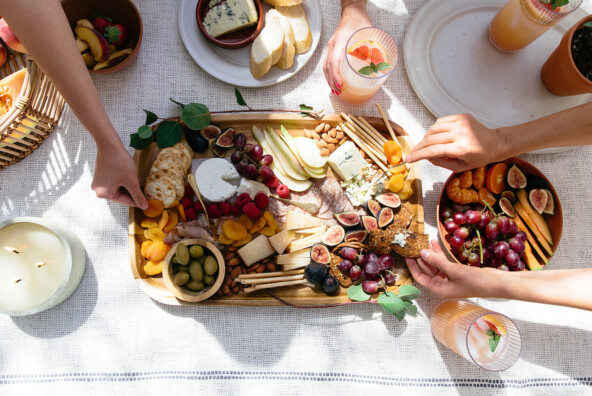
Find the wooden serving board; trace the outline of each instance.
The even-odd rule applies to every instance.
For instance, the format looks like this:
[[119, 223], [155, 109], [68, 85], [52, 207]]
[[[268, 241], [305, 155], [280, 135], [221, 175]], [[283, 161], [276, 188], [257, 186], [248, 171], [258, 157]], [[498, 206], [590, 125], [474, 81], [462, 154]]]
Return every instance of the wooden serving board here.
[[[243, 306], [275, 306], [283, 304], [271, 296], [264, 290], [251, 293], [239, 293], [230, 298], [215, 296], [200, 303], [189, 303], [177, 299], [166, 288], [162, 276], [151, 277], [146, 275], [143, 270], [144, 260], [140, 254], [141, 243], [145, 240], [143, 230], [139, 224], [144, 215], [140, 209], [129, 207], [129, 236], [130, 262], [133, 275], [139, 287], [153, 299], [167, 305], [220, 305]], [[252, 125], [262, 128], [270, 126], [278, 130], [281, 124], [294, 136], [304, 136], [304, 129], [313, 130], [321, 121], [335, 126], [343, 121], [339, 115], [327, 115], [320, 121], [302, 117], [298, 114], [264, 114], [254, 113], [255, 114], [212, 115], [211, 123], [223, 129], [233, 127], [237, 132], [246, 134], [249, 143], [257, 143], [252, 135]], [[294, 304], [305, 305], [315, 305], [339, 303], [348, 301], [347, 289], [341, 287], [341, 293], [336, 296], [327, 296], [323, 291], [304, 286], [290, 286], [273, 290], [276, 295]], [[414, 193], [410, 200], [403, 203], [414, 214], [409, 230], [424, 233], [424, 219], [421, 178], [418, 164], [411, 164], [408, 180], [413, 180], [412, 186]], [[142, 187], [159, 149], [154, 142], [149, 148], [135, 152], [134, 157], [138, 170], [139, 179]], [[396, 123], [390, 122], [405, 153], [409, 153], [413, 144], [405, 130]], [[382, 118], [363, 117], [376, 129], [390, 139], [388, 132]], [[403, 284], [412, 284], [411, 275], [400, 277], [396, 284], [388, 289], [395, 292]], [[213, 156], [209, 151], [203, 154], [196, 154], [194, 158], [204, 158]], [[328, 175], [333, 175], [329, 170]], [[229, 150], [229, 156], [233, 150]]]

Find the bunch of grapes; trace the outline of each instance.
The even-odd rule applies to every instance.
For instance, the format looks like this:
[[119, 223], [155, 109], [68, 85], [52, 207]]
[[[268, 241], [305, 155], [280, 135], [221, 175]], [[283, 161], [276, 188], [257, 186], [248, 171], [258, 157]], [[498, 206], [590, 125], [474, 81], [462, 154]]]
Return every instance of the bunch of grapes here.
[[357, 249], [350, 247], [344, 247], [339, 250], [339, 255], [343, 258], [339, 265], [340, 270], [354, 281], [362, 280], [362, 289], [369, 294], [376, 293], [380, 287], [386, 288], [386, 285], [393, 284], [396, 280], [396, 274], [392, 271], [396, 266], [396, 260], [393, 256], [385, 255], [379, 256], [373, 252], [368, 252], [362, 255]]
[[449, 233], [446, 238], [455, 257], [462, 263], [477, 267], [491, 267], [507, 271], [521, 271], [525, 269], [525, 263], [521, 260], [525, 252], [525, 242], [527, 235], [523, 232], [518, 230], [517, 224], [510, 218], [502, 214], [496, 214], [491, 207], [485, 208], [482, 204], [462, 205], [454, 203], [451, 207], [444, 208], [440, 213], [445, 229]]
[[235, 138], [235, 145], [236, 149], [231, 156], [231, 160], [235, 165], [238, 172], [246, 178], [253, 180], [255, 180], [260, 176], [264, 182], [274, 180], [275, 175], [270, 166], [273, 162], [273, 158], [270, 154], [265, 154], [261, 146], [256, 144], [247, 144], [246, 134], [238, 133]]

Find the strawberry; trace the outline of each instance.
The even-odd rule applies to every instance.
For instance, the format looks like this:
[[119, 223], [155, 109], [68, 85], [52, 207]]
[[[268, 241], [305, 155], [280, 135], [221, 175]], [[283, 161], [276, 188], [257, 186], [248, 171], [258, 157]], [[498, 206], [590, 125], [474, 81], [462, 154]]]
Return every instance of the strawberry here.
[[289, 189], [286, 185], [282, 184], [276, 188], [276, 193], [277, 193], [279, 197], [286, 199], [289, 198], [290, 194], [290, 190]]
[[261, 209], [261, 210], [265, 209], [268, 205], [269, 204], [269, 200], [268, 196], [264, 193], [258, 193], [255, 197], [254, 201], [257, 208]]
[[110, 26], [112, 23], [112, 19], [107, 17], [99, 16], [94, 19], [93, 23], [93, 27], [102, 34], [105, 34], [106, 28]]
[[126, 28], [120, 24], [112, 24], [106, 28], [104, 34], [107, 39], [109, 43], [117, 47], [122, 46], [126, 42], [127, 36]]

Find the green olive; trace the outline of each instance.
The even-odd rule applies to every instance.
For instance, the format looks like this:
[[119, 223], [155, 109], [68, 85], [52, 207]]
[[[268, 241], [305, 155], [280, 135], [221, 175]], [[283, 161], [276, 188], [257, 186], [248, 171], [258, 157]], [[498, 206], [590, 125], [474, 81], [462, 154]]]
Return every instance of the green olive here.
[[177, 273], [174, 278], [175, 283], [180, 286], [186, 285], [190, 280], [190, 276], [188, 272], [183, 271]]
[[203, 279], [204, 272], [201, 263], [198, 262], [200, 261], [192, 260], [189, 264], [189, 273], [192, 279], [196, 282], [201, 282]]
[[204, 274], [203, 282], [207, 285], [211, 285], [215, 283], [216, 278], [212, 275], [210, 275], [206, 274], [205, 276]]
[[187, 265], [190, 259], [189, 251], [186, 245], [180, 242], [177, 246], [176, 251], [176, 255], [175, 253], [177, 263], [183, 265]]
[[204, 254], [204, 250], [202, 246], [198, 245], [191, 245], [189, 249], [189, 253], [192, 259], [197, 259], [203, 256]]
[[176, 253], [171, 259], [171, 263], [176, 264], [178, 264], [176, 257]]
[[187, 289], [198, 292], [203, 290], [205, 287], [204, 283], [202, 282], [197, 282], [193, 280], [191, 280], [186, 284], [184, 285]]
[[205, 258], [204, 267], [205, 273], [209, 275], [214, 275], [218, 270], [218, 263], [216, 259], [212, 256], [208, 256]]

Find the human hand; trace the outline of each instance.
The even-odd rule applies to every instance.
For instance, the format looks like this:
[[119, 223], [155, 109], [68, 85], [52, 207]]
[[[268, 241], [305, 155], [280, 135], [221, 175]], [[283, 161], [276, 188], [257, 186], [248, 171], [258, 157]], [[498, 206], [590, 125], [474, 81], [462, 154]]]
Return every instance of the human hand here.
[[496, 290], [499, 275], [502, 271], [495, 269], [471, 267], [471, 266], [450, 262], [441, 249], [437, 241], [431, 241], [432, 250], [424, 249], [421, 253], [421, 258], [416, 259], [408, 258], [406, 260], [407, 265], [414, 278], [419, 284], [443, 298], [488, 297], [492, 296], [492, 291]]
[[449, 169], [455, 172], [460, 172], [482, 166], [503, 159], [507, 157], [507, 143], [497, 129], [489, 129], [468, 114], [462, 114], [439, 118], [428, 130], [423, 140], [416, 145], [410, 154], [404, 161], [409, 162], [415, 162], [426, 158], [435, 165]]
[[338, 95], [341, 89], [342, 81], [339, 70], [339, 65], [348, 40], [353, 33], [361, 28], [373, 26], [366, 9], [366, 5], [363, 1], [358, 1], [347, 6], [343, 11], [341, 19], [333, 35], [329, 40], [327, 44], [327, 53], [324, 62], [323, 70], [327, 81], [333, 93]]
[[93, 181], [91, 187], [99, 198], [107, 199], [116, 202], [145, 209], [148, 207], [147, 201], [141, 190], [134, 161], [122, 145], [117, 148], [110, 150], [98, 148]]

